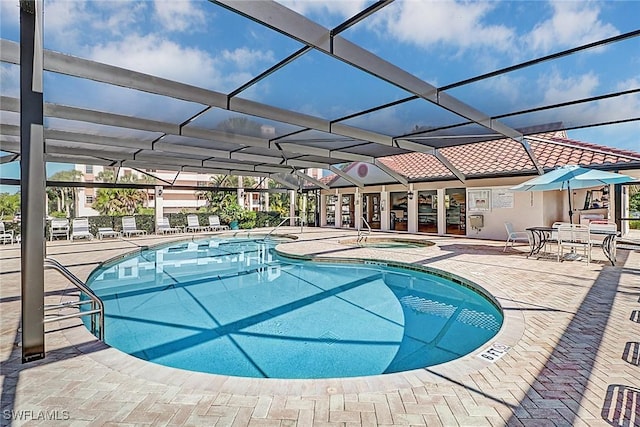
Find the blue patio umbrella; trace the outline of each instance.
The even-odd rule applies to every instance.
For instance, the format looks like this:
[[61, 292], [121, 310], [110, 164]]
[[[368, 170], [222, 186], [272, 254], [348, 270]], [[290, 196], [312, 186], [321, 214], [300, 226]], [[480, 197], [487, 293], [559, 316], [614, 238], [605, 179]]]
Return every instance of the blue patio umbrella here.
[[529, 191], [568, 190], [569, 202], [569, 215], [571, 223], [573, 214], [571, 199], [571, 193], [572, 189], [577, 189], [594, 187], [604, 185], [617, 184], [638, 181], [634, 178], [626, 175], [593, 169], [586, 168], [575, 165], [568, 165], [556, 169], [527, 181], [511, 188], [511, 190], [518, 191]]

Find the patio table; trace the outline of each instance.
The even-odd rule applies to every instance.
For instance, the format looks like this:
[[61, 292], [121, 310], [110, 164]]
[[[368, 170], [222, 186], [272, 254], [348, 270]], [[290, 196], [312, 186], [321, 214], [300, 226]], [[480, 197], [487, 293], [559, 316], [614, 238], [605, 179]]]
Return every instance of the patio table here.
[[531, 242], [531, 248], [528, 257], [538, 254], [545, 245], [550, 234], [552, 232], [557, 229], [552, 227], [542, 226], [538, 226], [536, 227], [530, 227], [525, 230], [530, 233], [532, 237]]
[[[528, 257], [538, 254], [547, 242], [549, 237], [553, 231], [557, 231], [557, 228], [545, 226], [528, 227], [526, 231], [530, 232], [532, 237], [531, 242], [531, 248]], [[603, 252], [612, 265], [615, 265], [616, 257], [616, 239], [621, 233], [617, 231], [601, 230], [590, 230], [590, 234], [595, 235], [604, 235], [605, 237], [602, 243], [602, 248]]]
[[620, 233], [619, 231], [599, 230], [591, 230], [589, 234], [600, 235], [605, 235], [602, 245], [603, 252], [610, 262], [612, 266], [615, 265], [616, 257], [616, 240]]

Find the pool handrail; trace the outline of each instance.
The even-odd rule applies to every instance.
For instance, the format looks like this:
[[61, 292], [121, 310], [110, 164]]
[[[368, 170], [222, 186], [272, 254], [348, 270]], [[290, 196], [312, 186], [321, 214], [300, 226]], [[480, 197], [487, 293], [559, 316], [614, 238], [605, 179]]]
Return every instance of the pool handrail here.
[[301, 228], [300, 233], [303, 233], [304, 222], [303, 222], [301, 217], [297, 216], [289, 216], [291, 217], [287, 217], [283, 218], [281, 222], [265, 236], [265, 239], [275, 232], [275, 231], [287, 221], [294, 220], [292, 219], [297, 219], [301, 220]]
[[44, 269], [53, 269], [57, 271], [67, 278], [71, 283], [88, 296], [90, 300], [71, 302], [60, 304], [45, 306], [44, 312], [56, 309], [71, 307], [78, 307], [85, 304], [91, 303], [91, 309], [86, 311], [80, 311], [76, 313], [65, 315], [61, 315], [50, 318], [43, 319], [43, 323], [91, 315], [91, 330], [92, 334], [96, 335], [96, 329], [95, 314], [98, 314], [98, 339], [104, 342], [104, 303], [87, 285], [60, 263], [56, 260], [47, 256], [44, 260]]
[[358, 230], [358, 232], [357, 243], [361, 243], [359, 242], [364, 238], [366, 241], [367, 236], [371, 234], [371, 228], [369, 224], [365, 218], [361, 217], [362, 222], [366, 225], [367, 229], [366, 235], [365, 233], [361, 228], [359, 223]]

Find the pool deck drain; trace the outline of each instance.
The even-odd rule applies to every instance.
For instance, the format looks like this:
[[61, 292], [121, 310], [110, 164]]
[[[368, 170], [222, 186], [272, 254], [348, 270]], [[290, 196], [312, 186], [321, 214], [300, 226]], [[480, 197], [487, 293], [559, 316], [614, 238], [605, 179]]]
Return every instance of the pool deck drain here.
[[[357, 237], [355, 232], [330, 229], [308, 229], [298, 241], [280, 245], [279, 250], [300, 255], [370, 258], [416, 263], [450, 271], [479, 284], [493, 294], [505, 309], [505, 327], [493, 341], [511, 348], [494, 363], [482, 361], [476, 354], [429, 369], [369, 377], [332, 380], [271, 380], [229, 377], [187, 372], [147, 363], [117, 351], [95, 340], [84, 328], [71, 321], [47, 324], [45, 360], [20, 364], [19, 332], [20, 312], [20, 249], [16, 244], [0, 246], [0, 349], [2, 353], [2, 425], [44, 425], [30, 418], [46, 412], [67, 418], [58, 425], [253, 425], [257, 426], [286, 425], [495, 425], [582, 425], [586, 426], [629, 425], [640, 424], [640, 365], [631, 349], [640, 334], [640, 325], [631, 316], [640, 309], [640, 251], [619, 250], [617, 266], [609, 267], [596, 248], [594, 263], [526, 259], [524, 246], [502, 253], [503, 242], [449, 237], [427, 237], [437, 245], [424, 248], [383, 249], [346, 247], [338, 240]], [[148, 245], [173, 239], [150, 236], [128, 240], [57, 242], [48, 243], [47, 252], [84, 280], [100, 261]], [[46, 272], [46, 303], [56, 303], [69, 298], [65, 280], [52, 272]]]

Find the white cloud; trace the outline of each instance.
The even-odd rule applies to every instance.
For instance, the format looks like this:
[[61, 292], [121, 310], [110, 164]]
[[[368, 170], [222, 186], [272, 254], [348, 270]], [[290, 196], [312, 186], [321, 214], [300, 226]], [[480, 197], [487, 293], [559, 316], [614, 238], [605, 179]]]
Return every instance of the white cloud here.
[[610, 24], [602, 22], [599, 18], [600, 10], [596, 3], [589, 1], [551, 1], [554, 13], [552, 17], [536, 26], [524, 39], [531, 49], [541, 52], [548, 52], [560, 47], [564, 47], [581, 45], [618, 34], [618, 30]]
[[271, 63], [275, 61], [274, 56], [272, 51], [267, 51], [265, 52], [242, 47], [244, 48], [238, 48], [232, 51], [226, 50], [222, 50], [222, 58], [234, 64], [241, 69], [246, 69], [252, 67], [256, 64], [263, 62]]
[[372, 19], [373, 24], [382, 28], [398, 40], [426, 48], [432, 45], [445, 44], [463, 49], [489, 46], [493, 49], [504, 50], [509, 48], [514, 37], [514, 30], [503, 25], [492, 25], [482, 22], [497, 5], [497, 3], [464, 2], [452, 1], [407, 1], [395, 4], [383, 10]]
[[163, 25], [165, 30], [182, 32], [193, 31], [205, 23], [205, 14], [197, 4], [189, 0], [154, 0], [155, 12], [159, 23]]
[[20, 89], [20, 83], [19, 66], [11, 64], [0, 63], [0, 87], [3, 96], [15, 97], [19, 97]]
[[146, 36], [136, 35], [131, 35], [126, 39], [96, 46], [90, 56], [94, 60], [165, 78], [190, 84], [211, 87], [213, 83], [222, 78], [217, 69], [215, 61], [207, 52], [194, 48], [183, 47], [175, 42], [162, 38], [158, 35], [151, 34]]
[[147, 4], [143, 2], [108, 1], [90, 2], [71, 0], [51, 0], [46, 2], [44, 12], [44, 19], [45, 39], [48, 45], [56, 49], [81, 55], [84, 46], [88, 45], [93, 38], [98, 37], [103, 38], [107, 35], [121, 37], [131, 32], [146, 12]]
[[316, 19], [323, 17], [321, 16], [331, 15], [338, 16], [342, 18], [348, 18], [357, 14], [367, 6], [367, 2], [363, 0], [336, 1], [334, 0], [279, 0], [278, 2], [302, 15]]
[[19, 23], [19, 16], [20, 14], [19, 9], [19, 5], [18, 1], [12, 1], [0, 0], [0, 21], [2, 26], [9, 25], [18, 27]]
[[544, 75], [538, 79], [538, 87], [543, 89], [544, 93], [543, 100], [543, 104], [552, 104], [581, 99], [591, 96], [599, 84], [599, 79], [595, 74], [591, 73], [579, 75], [575, 75], [564, 77], [557, 71], [554, 71], [549, 74]]

